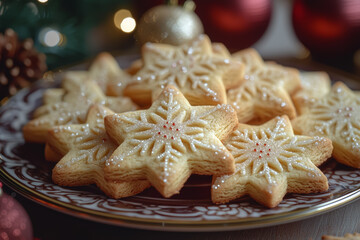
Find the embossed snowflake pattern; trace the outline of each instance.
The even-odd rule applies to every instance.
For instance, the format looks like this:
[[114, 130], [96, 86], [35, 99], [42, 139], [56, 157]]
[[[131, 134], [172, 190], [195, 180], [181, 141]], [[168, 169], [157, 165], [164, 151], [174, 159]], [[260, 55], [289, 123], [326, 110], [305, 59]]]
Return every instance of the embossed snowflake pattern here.
[[[302, 134], [326, 136], [330, 138], [334, 143], [334, 155], [337, 160], [347, 165], [359, 168], [360, 166], [360, 127], [359, 123], [360, 115], [360, 96], [352, 91], [344, 84], [340, 82], [336, 82], [333, 86], [329, 94], [320, 99], [314, 101], [310, 104], [303, 107], [303, 114], [297, 118], [293, 120], [294, 130]], [[344, 155], [349, 157], [341, 157]]]
[[134, 110], [138, 107], [128, 98], [120, 97], [109, 97], [104, 95], [99, 87], [95, 82], [84, 79], [64, 79], [63, 86], [66, 93], [63, 97], [60, 102], [53, 102], [40, 106], [34, 113], [35, 118], [26, 124], [23, 130], [25, 138], [30, 141], [41, 142], [45, 142], [46, 138], [47, 132], [51, 127], [62, 125], [84, 123], [86, 119], [86, 115], [89, 108], [92, 104], [99, 104], [108, 107], [116, 112], [120, 112]]
[[185, 96], [191, 96], [190, 103], [206, 102], [207, 101], [213, 104], [224, 103], [226, 100], [224, 87], [222, 81], [222, 75], [225, 69], [230, 66], [231, 58], [225, 58], [212, 52], [211, 42], [207, 37], [201, 36], [193, 42], [179, 46], [165, 46], [162, 44], [150, 44], [145, 45], [143, 53], [144, 66], [135, 76], [136, 86], [140, 85], [152, 92], [153, 100], [168, 84], [172, 84], [181, 90]]
[[[111, 197], [118, 198], [133, 195], [149, 186], [149, 183], [145, 181], [138, 181], [130, 183], [117, 182], [107, 181], [104, 177], [103, 169], [106, 161], [118, 146], [110, 139], [105, 130], [104, 121], [104, 116], [115, 113], [110, 110], [100, 105], [93, 105], [89, 110], [86, 123], [60, 126], [54, 128], [50, 131], [48, 139], [48, 144], [63, 155], [62, 159], [54, 166], [52, 177], [55, 183], [66, 186], [78, 186], [96, 183], [99, 188]], [[127, 190], [132, 187], [130, 194]]]
[[249, 131], [246, 129], [242, 132], [238, 130], [235, 131], [231, 139], [226, 146], [236, 159], [236, 165], [240, 175], [244, 176], [248, 174], [255, 175], [266, 178], [267, 182], [270, 184], [276, 183], [276, 175], [277, 175], [283, 172], [288, 172], [296, 168], [314, 174], [315, 168], [309, 168], [307, 164], [303, 161], [302, 156], [309, 144], [315, 143], [319, 139], [301, 140], [297, 137], [290, 137], [285, 131], [285, 121], [281, 118], [276, 124], [275, 129], [266, 129], [260, 130], [260, 134], [255, 131]]
[[[168, 197], [178, 191], [192, 172], [199, 174], [216, 174], [216, 172], [231, 172], [233, 161], [231, 156], [217, 137], [217, 132], [212, 129], [211, 123], [221, 111], [224, 115], [234, 116], [234, 120], [226, 121], [219, 119], [219, 124], [224, 127], [237, 125], [234, 110], [228, 105], [223, 105], [203, 107], [191, 107], [182, 94], [175, 87], [167, 87], [149, 110], [126, 113], [106, 117], [105, 123], [108, 133], [121, 144], [106, 164], [109, 172], [115, 174], [114, 180], [131, 175], [136, 178], [137, 173], [134, 168], [149, 168], [148, 172], [142, 174], [141, 178], [147, 177], [152, 183], [164, 196]], [[167, 188], [176, 189], [167, 193]], [[110, 178], [114, 177], [110, 174]]]
[[[217, 177], [214, 182], [212, 188], [213, 199], [222, 199], [221, 193], [227, 195], [227, 191], [236, 193], [231, 200], [239, 197], [248, 194], [256, 200], [266, 205], [273, 206], [274, 203], [267, 203], [274, 197], [267, 197], [270, 199], [262, 200], [267, 195], [278, 194], [282, 198], [286, 193], [287, 189], [293, 188], [292, 184], [298, 181], [304, 181], [308, 177], [310, 178], [309, 182], [316, 181], [326, 181], [327, 186], [326, 178], [322, 173], [314, 164], [312, 161], [317, 162], [314, 150], [319, 145], [325, 142], [324, 138], [314, 137], [297, 136], [293, 134], [290, 122], [287, 117], [278, 117], [260, 126], [241, 125], [232, 134], [225, 144], [234, 157], [236, 165], [236, 170], [234, 174]], [[306, 182], [304, 184], [304, 192], [309, 187]], [[253, 191], [258, 191], [254, 195]]]
[[76, 162], [82, 162], [87, 165], [90, 164], [104, 165], [105, 161], [112, 153], [117, 146], [111, 141], [106, 133], [103, 119], [106, 115], [114, 113], [112, 111], [96, 104], [94, 107], [90, 108], [87, 122], [83, 124], [58, 126], [52, 130], [53, 136], [56, 142], [66, 143], [66, 147], [71, 154], [69, 154], [70, 158], [65, 157], [63, 160], [58, 163], [56, 167], [60, 168], [64, 165], [71, 167]]
[[[248, 122], [252, 120], [258, 121], [255, 123], [262, 123], [271, 119], [271, 118], [285, 114], [294, 119], [296, 112], [294, 106], [289, 95], [292, 87], [287, 87], [295, 84], [301, 80], [296, 78], [296, 73], [293, 71], [279, 65], [262, 62], [261, 57], [257, 56], [256, 52], [247, 50], [243, 53], [235, 54], [234, 58], [239, 60], [245, 64], [245, 82], [236, 88], [229, 90], [227, 95], [228, 103], [232, 105], [238, 113], [239, 122]], [[292, 80], [293, 82], [289, 84]]]

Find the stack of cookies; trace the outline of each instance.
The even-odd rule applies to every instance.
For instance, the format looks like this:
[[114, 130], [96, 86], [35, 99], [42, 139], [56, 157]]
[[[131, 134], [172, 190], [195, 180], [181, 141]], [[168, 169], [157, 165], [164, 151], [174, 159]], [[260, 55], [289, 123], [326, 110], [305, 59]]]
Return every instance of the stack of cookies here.
[[25, 141], [45, 143], [45, 158], [56, 163], [52, 173], [53, 182], [62, 186], [77, 186], [95, 184], [109, 197], [120, 198], [134, 195], [151, 186], [167, 199], [180, 191], [191, 174], [212, 175], [211, 197], [214, 204], [225, 203], [249, 194], [257, 202], [270, 208], [279, 205], [286, 193], [313, 193], [327, 191], [329, 181], [318, 167], [332, 156], [341, 163], [356, 168], [360, 167], [359, 141], [360, 125], [358, 121], [360, 95], [353, 92], [342, 83], [336, 83], [331, 87], [330, 77], [325, 72], [300, 72], [296, 69], [282, 66], [273, 62], [265, 62], [254, 49], [248, 49], [232, 54], [220, 43], [212, 43], [207, 36], [203, 35], [189, 43], [179, 46], [147, 43], [142, 47], [142, 58], [136, 61], [126, 70], [121, 69], [111, 55], [103, 52], [95, 59], [88, 71], [75, 71], [66, 73], [60, 88], [46, 90], [43, 97], [43, 105], [35, 110], [32, 120], [23, 127]]

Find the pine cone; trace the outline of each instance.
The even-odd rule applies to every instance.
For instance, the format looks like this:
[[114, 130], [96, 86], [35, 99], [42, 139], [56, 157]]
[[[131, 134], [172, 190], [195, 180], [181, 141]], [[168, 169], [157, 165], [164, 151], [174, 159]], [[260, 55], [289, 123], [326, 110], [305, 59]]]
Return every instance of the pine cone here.
[[23, 42], [19, 41], [17, 34], [11, 29], [7, 29], [4, 34], [0, 34], [0, 99], [7, 96], [15, 94], [19, 89], [29, 86], [34, 81], [42, 77], [47, 68], [45, 60], [47, 59], [44, 54], [37, 52], [31, 39], [25, 39]]

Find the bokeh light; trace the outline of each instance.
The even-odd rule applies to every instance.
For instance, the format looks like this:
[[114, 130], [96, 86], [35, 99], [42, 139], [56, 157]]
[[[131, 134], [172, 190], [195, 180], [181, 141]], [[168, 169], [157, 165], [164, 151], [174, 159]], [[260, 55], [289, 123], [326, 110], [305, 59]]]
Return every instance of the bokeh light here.
[[45, 3], [49, 1], [47, 0], [38, 0], [38, 2], [43, 3]]
[[117, 11], [114, 16], [114, 24], [117, 28], [126, 33], [130, 33], [131, 32], [135, 29], [136, 25], [136, 22], [132, 15], [130, 11], [125, 9], [121, 9]]
[[44, 45], [48, 47], [53, 47], [61, 45], [64, 39], [63, 35], [58, 31], [54, 29], [50, 28], [45, 28], [41, 30], [39, 34], [39, 41]]
[[136, 27], [136, 23], [135, 19], [131, 17], [128, 17], [126, 18], [122, 21], [120, 27], [121, 25], [121, 30], [127, 33], [128, 33], [132, 32], [135, 28]]

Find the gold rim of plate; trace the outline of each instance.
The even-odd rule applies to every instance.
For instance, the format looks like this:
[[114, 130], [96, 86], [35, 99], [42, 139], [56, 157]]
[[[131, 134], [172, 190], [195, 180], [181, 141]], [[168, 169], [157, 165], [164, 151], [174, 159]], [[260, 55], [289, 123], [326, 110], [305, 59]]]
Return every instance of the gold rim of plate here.
[[351, 192], [339, 197], [311, 207], [307, 207], [283, 213], [277, 213], [261, 217], [232, 219], [226, 220], [204, 220], [198, 221], [176, 220], [147, 219], [136, 217], [132, 217], [102, 212], [85, 208], [60, 201], [53, 198], [49, 197], [26, 186], [8, 174], [0, 167], [0, 179], [8, 186], [16, 192], [25, 197], [35, 202], [54, 210], [78, 217], [86, 219], [114, 225], [137, 228], [155, 230], [180, 231], [216, 231], [239, 230], [263, 227], [277, 225], [301, 220], [321, 214], [345, 205], [356, 199], [360, 196], [360, 189], [355, 189]]

